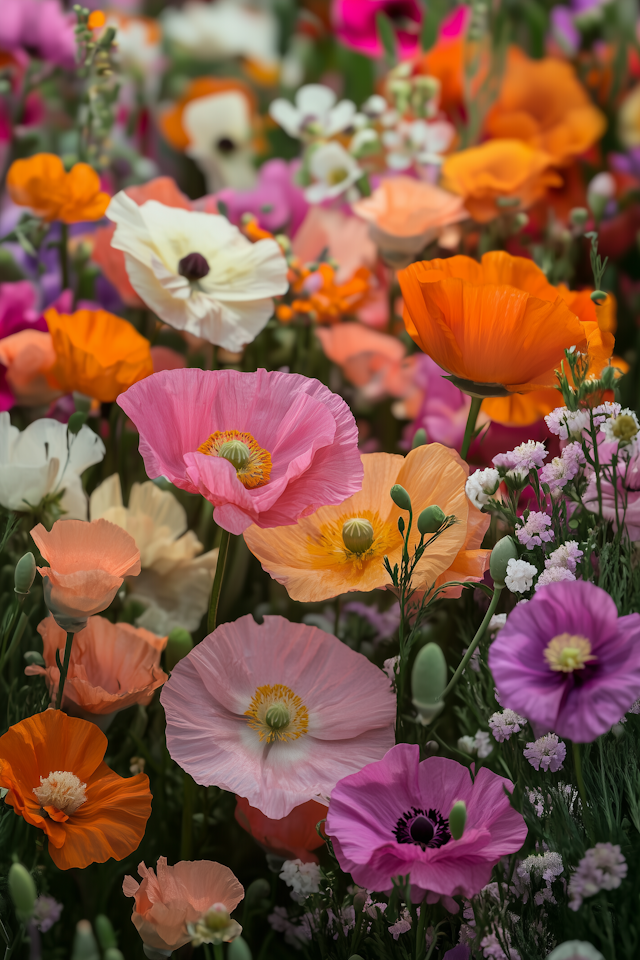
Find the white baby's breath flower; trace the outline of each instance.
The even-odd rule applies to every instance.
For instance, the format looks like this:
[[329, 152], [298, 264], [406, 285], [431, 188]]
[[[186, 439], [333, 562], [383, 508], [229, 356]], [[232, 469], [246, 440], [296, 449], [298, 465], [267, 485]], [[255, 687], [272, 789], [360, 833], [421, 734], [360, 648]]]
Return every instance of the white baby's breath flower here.
[[509, 559], [507, 566], [507, 570], [505, 578], [505, 585], [512, 593], [526, 593], [531, 587], [534, 579], [538, 572], [537, 568], [526, 561], [519, 559]]
[[362, 177], [362, 171], [356, 160], [341, 144], [332, 141], [323, 144], [314, 149], [309, 160], [309, 169], [314, 181], [305, 191], [305, 197], [309, 203], [315, 204], [338, 197], [353, 186]]
[[302, 87], [297, 91], [294, 104], [283, 98], [277, 98], [270, 105], [269, 112], [272, 118], [293, 138], [304, 139], [329, 138], [343, 131], [352, 125], [356, 114], [356, 106], [351, 100], [342, 100], [336, 104], [336, 95], [329, 87], [319, 84], [309, 84]]
[[467, 496], [478, 509], [482, 509], [490, 499], [496, 492], [500, 483], [500, 473], [494, 468], [485, 468], [487, 469], [475, 471], [466, 481], [465, 490]]
[[318, 892], [322, 875], [319, 866], [314, 863], [305, 863], [298, 859], [284, 861], [279, 877], [291, 888], [291, 896], [296, 902], [301, 903], [312, 894]]
[[112, 199], [106, 214], [117, 225], [111, 246], [124, 252], [127, 272], [132, 285], [141, 298], [163, 321], [176, 328], [203, 338], [230, 351], [239, 351], [263, 329], [273, 312], [273, 297], [287, 291], [287, 264], [279, 246], [274, 240], [264, 239], [253, 244], [223, 216], [167, 207], [153, 200], [139, 206], [122, 191]]

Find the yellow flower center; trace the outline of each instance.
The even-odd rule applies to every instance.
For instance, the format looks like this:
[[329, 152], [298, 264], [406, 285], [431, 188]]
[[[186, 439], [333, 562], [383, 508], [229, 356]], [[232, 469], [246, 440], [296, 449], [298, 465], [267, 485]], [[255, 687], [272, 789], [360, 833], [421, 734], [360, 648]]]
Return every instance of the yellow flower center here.
[[365, 510], [357, 517], [344, 515], [324, 524], [319, 532], [308, 536], [307, 548], [314, 567], [323, 568], [352, 563], [359, 571], [371, 560], [380, 560], [402, 541], [395, 525], [382, 520], [377, 512]]
[[249, 726], [259, 734], [259, 740], [268, 742], [295, 740], [308, 731], [308, 712], [302, 700], [287, 686], [277, 684], [258, 687], [245, 714], [249, 718]]
[[56, 808], [68, 816], [74, 813], [86, 800], [86, 784], [81, 782], [75, 774], [67, 771], [54, 771], [47, 778], [40, 777], [41, 785], [32, 791], [43, 808], [48, 806]]
[[328, 173], [327, 182], [332, 186], [337, 185], [349, 177], [349, 171], [344, 167], [335, 167]]
[[236, 470], [236, 474], [240, 482], [248, 489], [259, 487], [269, 482], [272, 465], [270, 453], [261, 447], [251, 434], [234, 430], [227, 431], [216, 431], [198, 447], [198, 452], [211, 456], [221, 457], [230, 461]]
[[219, 931], [224, 930], [229, 926], [230, 920], [229, 914], [224, 904], [220, 903], [216, 903], [211, 906], [203, 918], [204, 925], [211, 931]]
[[622, 441], [628, 442], [634, 438], [638, 432], [638, 428], [634, 418], [627, 414], [620, 414], [612, 423], [612, 432], [615, 437]]
[[552, 671], [568, 673], [583, 669], [587, 663], [594, 661], [598, 658], [591, 653], [591, 643], [585, 636], [564, 633], [553, 638], [544, 650], [544, 656]]

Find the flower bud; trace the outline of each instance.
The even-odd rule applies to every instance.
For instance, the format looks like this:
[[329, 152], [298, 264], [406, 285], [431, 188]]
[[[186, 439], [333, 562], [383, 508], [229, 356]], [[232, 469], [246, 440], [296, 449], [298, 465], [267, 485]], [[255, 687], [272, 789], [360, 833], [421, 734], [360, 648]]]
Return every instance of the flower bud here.
[[246, 909], [258, 908], [261, 902], [266, 901], [266, 906], [269, 906], [269, 901], [271, 894], [271, 887], [267, 880], [263, 878], [258, 878], [251, 883], [246, 890], [245, 894], [244, 905]]
[[490, 573], [496, 586], [504, 586], [505, 579], [509, 560], [518, 558], [518, 552], [515, 542], [511, 536], [505, 536], [499, 541], [495, 545], [491, 553], [490, 562]]
[[103, 950], [117, 947], [117, 940], [113, 928], [109, 919], [106, 915], [102, 914], [96, 916], [94, 921], [95, 931], [100, 945]]
[[94, 936], [91, 924], [88, 920], [80, 920], [76, 926], [76, 931], [74, 939], [71, 960], [100, 960], [100, 954], [96, 940]]
[[252, 960], [252, 953], [246, 941], [240, 936], [239, 936], [231, 942], [227, 950], [227, 956], [228, 960]]
[[516, 233], [524, 229], [528, 226], [529, 222], [529, 218], [527, 214], [521, 211], [516, 213], [513, 219], [513, 232]]
[[390, 491], [391, 500], [402, 510], [411, 511], [411, 500], [407, 490], [399, 484], [394, 484]]
[[35, 883], [31, 875], [21, 863], [13, 863], [9, 870], [8, 877], [8, 887], [18, 920], [22, 923], [26, 923], [31, 917], [37, 895]]
[[73, 394], [73, 398], [76, 412], [81, 412], [87, 414], [90, 412], [92, 403], [91, 397], [76, 391]]
[[605, 302], [607, 298], [607, 292], [600, 290], [594, 290], [590, 295], [590, 299], [598, 306]]
[[610, 365], [603, 368], [600, 378], [603, 390], [612, 390], [619, 375], [619, 371], [613, 366]]
[[344, 522], [342, 529], [342, 538], [346, 549], [352, 553], [361, 554], [370, 549], [374, 539], [374, 529], [369, 519], [356, 517], [351, 518]]
[[124, 960], [124, 957], [121, 951], [116, 947], [110, 947], [105, 950], [103, 956], [103, 960]]
[[32, 666], [33, 665], [41, 667], [45, 667], [45, 661], [41, 654], [37, 651], [27, 651], [24, 655], [24, 659], [28, 666]]
[[427, 439], [426, 430], [423, 428], [419, 428], [414, 435], [412, 442], [411, 448], [414, 449], [427, 443]]
[[68, 432], [73, 435], [77, 435], [86, 422], [87, 420], [87, 413], [80, 411], [75, 411], [70, 417], [67, 424]]
[[19, 596], [24, 597], [28, 595], [31, 587], [35, 578], [36, 568], [36, 562], [34, 556], [31, 552], [27, 552], [16, 564], [14, 576], [14, 592]]
[[467, 816], [467, 812], [466, 803], [462, 800], [458, 800], [453, 806], [449, 815], [449, 830], [453, 839], [458, 840], [462, 837], [465, 828]]
[[433, 534], [439, 530], [446, 519], [446, 515], [438, 505], [430, 505], [421, 512], [418, 518], [417, 525], [421, 535]]
[[165, 668], [169, 671], [173, 670], [177, 663], [189, 653], [193, 647], [193, 643], [191, 635], [186, 629], [180, 627], [176, 627], [169, 633], [165, 650], [164, 655]]
[[429, 642], [419, 652], [414, 662], [411, 678], [412, 702], [418, 712], [420, 721], [425, 725], [429, 723], [440, 713], [444, 706], [444, 702], [440, 699], [447, 685], [447, 665], [443, 652], [437, 643]]
[[587, 209], [583, 207], [576, 207], [571, 209], [569, 215], [569, 220], [572, 225], [578, 227], [584, 226], [587, 222], [589, 217], [589, 213]]

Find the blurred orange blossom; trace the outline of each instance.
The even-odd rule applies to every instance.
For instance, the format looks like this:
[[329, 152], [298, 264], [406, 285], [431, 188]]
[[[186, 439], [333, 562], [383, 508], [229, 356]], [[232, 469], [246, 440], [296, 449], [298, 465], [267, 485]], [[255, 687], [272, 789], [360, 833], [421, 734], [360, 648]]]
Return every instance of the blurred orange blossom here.
[[76, 163], [67, 174], [60, 158], [55, 154], [41, 153], [28, 158], [14, 161], [7, 174], [7, 191], [15, 204], [31, 208], [35, 214], [47, 221], [60, 220], [68, 224], [84, 221], [98, 220], [103, 217], [111, 197], [100, 189], [99, 175], [87, 163]]

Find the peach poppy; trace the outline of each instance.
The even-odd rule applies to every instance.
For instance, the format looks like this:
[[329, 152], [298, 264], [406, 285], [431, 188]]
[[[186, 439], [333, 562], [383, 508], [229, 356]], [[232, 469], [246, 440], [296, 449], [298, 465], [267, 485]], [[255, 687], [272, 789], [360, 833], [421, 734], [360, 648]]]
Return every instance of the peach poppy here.
[[582, 323], [557, 289], [549, 284], [544, 274], [532, 261], [499, 251], [484, 254], [481, 263], [464, 256], [412, 264], [398, 275], [404, 298], [404, 321], [408, 332], [421, 349], [452, 375], [453, 382], [466, 392], [480, 396], [505, 396], [509, 393], [523, 393], [556, 385], [555, 372], [567, 348], [574, 346], [586, 352], [591, 345], [599, 357], [607, 351], [598, 324]]
[[0, 786], [8, 791], [4, 799], [28, 823], [44, 831], [48, 838], [49, 855], [59, 869], [84, 868], [93, 862], [102, 863], [109, 859], [122, 860], [136, 850], [142, 839], [151, 810], [151, 796], [148, 778], [144, 773], [125, 779], [110, 769], [103, 759], [108, 745], [107, 738], [96, 725], [67, 715], [62, 710], [47, 710], [13, 725], [0, 739]]
[[550, 166], [552, 159], [550, 155], [516, 139], [495, 139], [474, 147], [457, 152], [445, 158], [442, 168], [442, 187], [463, 197], [467, 209], [474, 220], [481, 223], [488, 222], [504, 211], [496, 202], [500, 199], [511, 199], [515, 202], [508, 210], [524, 210], [543, 197], [548, 188], [562, 185], [562, 179]]
[[592, 102], [587, 92], [580, 83], [572, 65], [568, 62], [550, 57], [535, 60], [531, 59], [517, 47], [513, 46], [508, 51], [507, 63], [499, 97], [486, 117], [485, 129], [491, 138], [517, 139], [550, 155], [554, 164], [564, 165], [583, 153], [601, 138], [606, 128], [606, 117]]
[[307, 213], [302, 223], [295, 233], [292, 243], [292, 252], [304, 265], [319, 260], [323, 253], [338, 264], [336, 271], [336, 282], [340, 284], [347, 282], [358, 270], [364, 267], [371, 270], [375, 268], [377, 253], [375, 245], [369, 237], [367, 227], [359, 217], [349, 215], [338, 209], [331, 209], [313, 205]]
[[277, 856], [289, 859], [299, 859], [303, 862], [318, 862], [318, 858], [311, 851], [323, 845], [324, 841], [316, 829], [317, 824], [326, 818], [327, 808], [317, 801], [311, 800], [297, 806], [286, 816], [278, 820], [268, 818], [258, 809], [251, 806], [245, 797], [236, 796], [235, 819], [259, 844]]
[[90, 522], [63, 519], [55, 522], [49, 532], [41, 523], [32, 529], [31, 536], [42, 556], [49, 566], [37, 568], [43, 578], [43, 584], [47, 606], [63, 629], [73, 632], [82, 630], [88, 618], [108, 607], [127, 576], [134, 576], [140, 573], [140, 552], [132, 536], [120, 527], [103, 519]]
[[50, 384], [65, 393], [76, 391], [104, 402], [113, 401], [133, 384], [154, 373], [149, 341], [138, 333], [131, 323], [106, 311], [81, 309], [72, 314], [61, 314], [54, 308], [49, 308], [44, 315], [50, 331], [57, 360], [49, 375]]
[[[270, 575], [285, 586], [292, 599], [305, 602], [321, 601], [351, 591], [367, 591], [392, 586], [382, 562], [387, 555], [391, 564], [400, 563], [403, 541], [396, 526], [398, 518], [407, 516], [395, 506], [388, 493], [394, 484], [401, 484], [411, 496], [415, 520], [421, 511], [434, 503], [448, 516], [455, 515], [457, 522], [440, 535], [427, 550], [415, 569], [414, 588], [425, 590], [444, 575], [443, 583], [454, 578], [449, 572], [467, 561], [459, 554], [469, 548], [477, 549], [473, 531], [483, 525], [488, 527], [488, 517], [473, 514], [474, 508], [464, 494], [468, 470], [454, 451], [439, 444], [428, 444], [414, 449], [405, 457], [383, 453], [363, 454], [364, 476], [362, 489], [337, 506], [322, 507], [310, 516], [300, 519], [296, 525], [265, 530], [252, 525], [244, 534], [247, 545]], [[420, 539], [415, 526], [410, 537], [410, 552]], [[359, 527], [359, 543], [353, 535], [353, 526]]]
[[[104, 730], [115, 713], [137, 703], [145, 706], [150, 703], [154, 691], [169, 678], [160, 667], [160, 657], [167, 641], [147, 630], [124, 623], [112, 623], [104, 617], [94, 616], [88, 619], [86, 627], [75, 635], [63, 694], [62, 709], [72, 715], [96, 722]], [[50, 616], [38, 624], [38, 631], [42, 638], [45, 667], [30, 665], [25, 670], [26, 675], [44, 675], [53, 703], [57, 694], [60, 673], [56, 661], [56, 651], [62, 658], [67, 634]]]
[[60, 395], [60, 390], [52, 387], [45, 376], [55, 363], [56, 357], [50, 334], [38, 330], [23, 329], [0, 340], [0, 362], [6, 369], [5, 376], [16, 402], [22, 405], [35, 406], [47, 404]]
[[[98, 228], [93, 235], [93, 247], [91, 259], [99, 265], [104, 275], [117, 290], [123, 302], [128, 306], [143, 307], [144, 303], [132, 287], [126, 270], [124, 253], [110, 245], [116, 229], [115, 223], [108, 226]], [[171, 177], [163, 176], [151, 180], [144, 184], [125, 188], [125, 192], [139, 207], [150, 200], [155, 200], [166, 206], [188, 210], [192, 209], [189, 200], [180, 190]]]
[[443, 236], [448, 229], [468, 218], [468, 212], [461, 197], [441, 189], [433, 184], [405, 176], [398, 176], [384, 179], [371, 196], [360, 200], [353, 204], [354, 212], [368, 222], [371, 238], [381, 250], [411, 254], [417, 253], [434, 240]]
[[166, 857], [159, 857], [155, 873], [142, 862], [138, 867], [138, 874], [143, 878], [140, 884], [131, 876], [124, 877], [123, 890], [124, 895], [135, 899], [132, 921], [145, 945], [156, 950], [171, 952], [180, 948], [192, 939], [186, 925], [195, 923], [202, 918], [213, 905], [222, 905], [228, 913], [232, 912], [244, 896], [244, 889], [230, 869], [220, 863], [209, 861], [181, 861], [173, 866], [168, 866]]
[[29, 207], [37, 215], [48, 221], [60, 220], [68, 224], [83, 221], [97, 220], [103, 217], [111, 197], [100, 189], [99, 175], [87, 163], [76, 163], [67, 174], [60, 158], [55, 154], [41, 153], [28, 158], [14, 161], [7, 174], [7, 189], [11, 198], [16, 205]]

